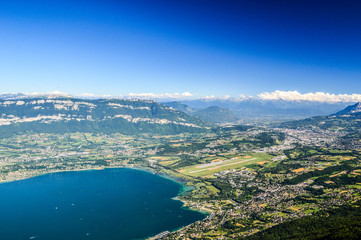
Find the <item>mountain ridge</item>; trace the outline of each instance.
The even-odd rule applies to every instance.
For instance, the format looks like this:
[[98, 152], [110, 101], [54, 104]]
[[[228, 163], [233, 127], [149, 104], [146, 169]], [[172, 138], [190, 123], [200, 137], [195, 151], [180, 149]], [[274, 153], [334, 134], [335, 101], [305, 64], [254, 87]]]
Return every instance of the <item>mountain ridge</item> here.
[[343, 115], [350, 114], [361, 113], [361, 103], [359, 102], [353, 105], [348, 106], [344, 109], [334, 114], [335, 115]]
[[[333, 103], [324, 102], [308, 101], [264, 100], [251, 97], [238, 99], [234, 98], [229, 98], [221, 99], [217, 98], [189, 99], [167, 102], [160, 102], [163, 104], [167, 105], [191, 115], [196, 116], [198, 111], [215, 106], [230, 110], [234, 116], [227, 119], [221, 118], [215, 119], [215, 115], [204, 116], [204, 114], [200, 114], [203, 119], [210, 122], [219, 123], [229, 122], [236, 123], [240, 119], [244, 122], [275, 121], [277, 122], [294, 120], [323, 115], [335, 114], [351, 103], [341, 102], [331, 102]], [[91, 100], [114, 100], [134, 100], [137, 98], [122, 96], [115, 97], [109, 96], [101, 96], [85, 95], [77, 97], [65, 93], [57, 92], [51, 93], [37, 93], [25, 94], [21, 93], [13, 94], [0, 94], [0, 99], [7, 100], [21, 100], [35, 98], [50, 99], [61, 98]], [[144, 101], [152, 101], [150, 100], [142, 99]]]
[[198, 109], [192, 108], [185, 104], [181, 102], [175, 101], [171, 101], [173, 102], [164, 102], [163, 104], [184, 112], [190, 115], [196, 116], [205, 121], [211, 123], [219, 124], [220, 123], [237, 123], [240, 119], [234, 113], [231, 109], [217, 106], [211, 106], [206, 108], [200, 109]]
[[0, 131], [14, 133], [30, 131], [32, 129], [38, 132], [67, 131], [121, 132], [129, 134], [146, 132], [166, 134], [170, 133], [193, 132], [203, 131], [210, 125], [196, 117], [190, 116], [185, 113], [150, 100], [120, 99], [102, 99], [96, 100], [69, 98], [26, 98], [28, 99], [8, 100], [0, 100]]
[[235, 101], [227, 99], [208, 99], [186, 100], [180, 102], [187, 105], [192, 108], [199, 109], [203, 109], [212, 106], [218, 106], [223, 108], [227, 108], [233, 111], [236, 116], [243, 119], [284, 120], [302, 119], [305, 118], [315, 116], [332, 114], [346, 107], [349, 103], [344, 102], [332, 103], [321, 102], [301, 101], [270, 100], [264, 100], [252, 98], [248, 98], [241, 101]]
[[350, 132], [356, 132], [360, 130], [361, 124], [361, 107], [360, 103], [355, 103], [357, 104], [350, 105], [345, 108], [344, 109], [333, 114], [328, 115], [324, 116], [317, 116], [300, 120], [291, 121], [285, 122], [280, 124], [281, 127], [293, 128], [306, 127], [318, 127], [325, 130], [342, 130]]

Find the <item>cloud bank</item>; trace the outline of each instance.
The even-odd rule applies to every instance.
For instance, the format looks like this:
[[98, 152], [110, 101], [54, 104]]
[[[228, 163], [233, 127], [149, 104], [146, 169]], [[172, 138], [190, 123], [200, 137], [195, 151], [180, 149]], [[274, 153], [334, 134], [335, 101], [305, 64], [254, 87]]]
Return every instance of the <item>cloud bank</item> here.
[[38, 92], [25, 93], [26, 96], [38, 97], [45, 96], [62, 97], [71, 97], [73, 96], [69, 94], [64, 92], [58, 91], [53, 91], [51, 92], [40, 93]]
[[184, 100], [201, 99], [207, 101], [219, 100], [232, 101], [244, 101], [252, 99], [258, 99], [268, 101], [274, 100], [295, 101], [302, 101], [321, 102], [334, 103], [343, 102], [350, 103], [361, 102], [361, 94], [333, 94], [322, 92], [306, 93], [302, 94], [297, 91], [284, 91], [276, 90], [272, 92], [264, 92], [259, 94], [255, 97], [242, 94], [236, 97], [233, 97], [229, 95], [219, 96], [212, 95], [201, 97], [203, 96], [195, 95], [189, 92], [177, 93], [179, 92], [171, 93], [131, 93], [124, 95], [119, 95], [115, 96], [111, 95], [97, 95], [90, 93], [85, 93], [74, 95], [58, 91], [43, 93], [39, 93], [35, 92], [22, 94], [0, 94], [0, 99], [19, 99], [29, 97], [48, 97], [53, 98], [60, 97], [71, 98], [75, 97], [87, 99], [133, 99], [156, 100], [160, 101], [173, 100]]
[[177, 93], [164, 93], [160, 94], [150, 93], [130, 93], [124, 97], [128, 98], [132, 98], [147, 99], [186, 99], [191, 97], [194, 96], [194, 95], [189, 92]]
[[333, 94], [321, 92], [309, 93], [302, 94], [297, 91], [285, 91], [275, 90], [277, 91], [269, 92], [265, 92], [258, 95], [259, 98], [263, 100], [274, 100], [297, 101], [306, 101], [327, 102], [331, 103], [342, 102], [361, 102], [361, 94]]

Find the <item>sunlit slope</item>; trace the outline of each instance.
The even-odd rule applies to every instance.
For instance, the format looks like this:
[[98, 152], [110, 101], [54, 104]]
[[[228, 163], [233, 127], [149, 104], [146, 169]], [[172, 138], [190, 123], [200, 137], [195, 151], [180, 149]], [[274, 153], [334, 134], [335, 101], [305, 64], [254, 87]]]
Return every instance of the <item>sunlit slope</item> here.
[[89, 132], [99, 132], [108, 133], [117, 132], [125, 134], [145, 133], [174, 134], [182, 132], [205, 132], [208, 125], [196, 117], [188, 115], [182, 112], [166, 106], [161, 105], [154, 101], [132, 100], [117, 99], [109, 100], [89, 100], [69, 98], [39, 98], [35, 99], [7, 100], [0, 100], [0, 136], [6, 136], [10, 134], [16, 134], [28, 132], [54, 132], [58, 133], [84, 131]]

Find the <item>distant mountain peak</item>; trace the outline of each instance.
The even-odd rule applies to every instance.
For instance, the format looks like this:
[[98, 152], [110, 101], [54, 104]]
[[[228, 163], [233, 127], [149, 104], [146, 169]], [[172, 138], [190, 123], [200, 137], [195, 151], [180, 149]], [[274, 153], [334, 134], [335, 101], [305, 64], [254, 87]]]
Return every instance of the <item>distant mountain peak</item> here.
[[357, 112], [361, 112], [361, 103], [359, 102], [354, 105], [355, 106], [354, 111]]
[[357, 113], [361, 113], [361, 103], [359, 102], [353, 105], [348, 106], [344, 109], [336, 113], [335, 115], [344, 115]]
[[195, 115], [202, 119], [212, 123], [226, 123], [237, 122], [239, 119], [234, 113], [231, 109], [218, 106], [210, 106], [210, 107], [196, 111], [194, 114]]

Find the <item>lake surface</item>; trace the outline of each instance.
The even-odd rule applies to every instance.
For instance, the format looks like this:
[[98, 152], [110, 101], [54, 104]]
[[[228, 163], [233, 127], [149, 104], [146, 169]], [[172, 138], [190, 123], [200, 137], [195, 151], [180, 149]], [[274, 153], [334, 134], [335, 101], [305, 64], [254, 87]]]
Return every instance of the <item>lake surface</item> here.
[[0, 239], [9, 240], [42, 239], [61, 240], [95, 239], [99, 240], [142, 239], [167, 230], [171, 231], [204, 218], [203, 214], [183, 208], [181, 202], [172, 199], [182, 190], [182, 185], [175, 182], [144, 171], [118, 168], [114, 169], [54, 173], [14, 182], [0, 184]]

